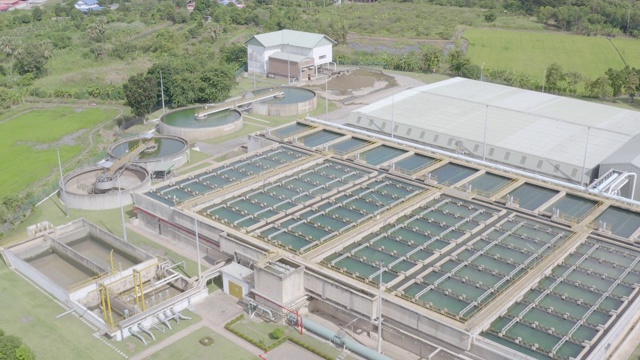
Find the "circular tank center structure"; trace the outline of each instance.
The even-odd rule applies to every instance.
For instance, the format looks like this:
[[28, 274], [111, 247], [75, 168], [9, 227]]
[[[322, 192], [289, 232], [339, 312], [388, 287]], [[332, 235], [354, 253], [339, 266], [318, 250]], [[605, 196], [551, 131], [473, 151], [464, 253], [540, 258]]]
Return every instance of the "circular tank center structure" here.
[[108, 154], [113, 159], [119, 159], [136, 148], [141, 142], [146, 143], [153, 140], [154, 145], [146, 147], [132, 162], [145, 168], [150, 172], [159, 171], [166, 171], [169, 169], [177, 168], [185, 164], [188, 160], [188, 153], [189, 149], [187, 140], [179, 137], [158, 135], [151, 138], [139, 137], [130, 138], [117, 142], [109, 147]]
[[258, 98], [262, 95], [275, 91], [280, 91], [282, 94], [263, 100], [258, 101], [251, 106], [251, 113], [259, 115], [274, 116], [290, 116], [303, 114], [307, 114], [316, 109], [317, 105], [317, 96], [315, 92], [306, 88], [292, 87], [274, 87], [254, 90], [243, 98], [249, 100], [252, 98]]
[[[159, 130], [161, 134], [175, 136], [183, 138], [191, 142], [219, 137], [232, 133], [241, 129], [243, 124], [242, 114], [238, 111], [229, 107], [218, 110], [213, 107], [209, 110], [202, 107], [190, 107], [175, 110], [166, 114], [161, 117], [159, 125]], [[202, 115], [203, 109], [206, 114]]]

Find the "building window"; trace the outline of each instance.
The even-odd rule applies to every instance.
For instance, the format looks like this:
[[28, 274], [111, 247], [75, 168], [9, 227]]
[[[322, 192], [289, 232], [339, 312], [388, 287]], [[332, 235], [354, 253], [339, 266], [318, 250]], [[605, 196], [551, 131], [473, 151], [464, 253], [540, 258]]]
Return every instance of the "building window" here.
[[527, 159], [527, 157], [526, 156], [522, 156], [521, 160], [520, 161], [520, 165], [524, 165]]
[[574, 178], [575, 178], [577, 174], [577, 170], [578, 169], [574, 168], [571, 174], [571, 177]]
[[438, 142], [439, 136], [440, 135], [436, 134], [433, 139], [433, 142], [436, 143]]
[[478, 152], [479, 148], [479, 144], [476, 144], [474, 147], [473, 152], [476, 153]]
[[495, 149], [496, 148], [490, 148], [488, 156], [491, 157], [493, 156]]
[[420, 135], [420, 139], [424, 139], [425, 133], [425, 131], [422, 131]]
[[447, 144], [449, 146], [451, 146], [453, 144], [454, 138], [450, 138]]
[[319, 60], [320, 59], [323, 60], [321, 59], [326, 59], [327, 55], [323, 55], [319, 56]]
[[395, 125], [394, 129], [393, 130], [394, 133], [397, 133], [399, 125]]
[[360, 124], [359, 123], [361, 122], [361, 118], [363, 117], [359, 116], [358, 117], [356, 121], [356, 123]]
[[508, 161], [510, 156], [510, 152], [506, 152], [504, 156], [504, 160], [507, 161]]
[[558, 164], [554, 165], [554, 169], [553, 171], [554, 173], [558, 173], [559, 172], [559, 168], [560, 166], [561, 165]]
[[539, 160], [537, 166], [538, 169], [541, 169], [543, 164], [543, 160]]
[[412, 129], [413, 128], [408, 128], [406, 132], [406, 135], [407, 137], [410, 136]]

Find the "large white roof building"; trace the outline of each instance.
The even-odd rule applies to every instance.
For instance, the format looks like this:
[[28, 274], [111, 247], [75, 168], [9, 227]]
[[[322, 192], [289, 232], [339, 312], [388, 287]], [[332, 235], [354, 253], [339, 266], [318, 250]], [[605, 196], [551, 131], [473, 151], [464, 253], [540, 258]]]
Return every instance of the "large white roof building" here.
[[[589, 182], [611, 167], [606, 164], [628, 164], [623, 170], [640, 172], [640, 140], [634, 138], [640, 133], [640, 112], [633, 111], [564, 97], [461, 78], [455, 78], [407, 90], [394, 96], [356, 110], [350, 116], [350, 124], [356, 126], [410, 140], [527, 170], [574, 183]], [[625, 149], [635, 150], [634, 155]]]

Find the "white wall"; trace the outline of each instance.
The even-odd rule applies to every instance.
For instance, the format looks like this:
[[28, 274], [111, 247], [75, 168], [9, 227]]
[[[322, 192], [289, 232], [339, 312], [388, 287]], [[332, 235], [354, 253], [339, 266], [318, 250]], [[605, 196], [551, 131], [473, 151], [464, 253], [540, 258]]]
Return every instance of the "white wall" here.
[[[313, 49], [313, 53], [312, 55], [314, 59], [315, 66], [328, 63], [333, 61], [332, 58], [332, 46], [331, 44], [319, 47]], [[319, 58], [324, 55], [326, 55], [326, 58], [322, 59]]]
[[264, 48], [260, 46], [254, 45], [249, 44], [247, 52], [248, 60], [248, 72], [253, 73], [266, 74], [266, 63], [264, 60]]

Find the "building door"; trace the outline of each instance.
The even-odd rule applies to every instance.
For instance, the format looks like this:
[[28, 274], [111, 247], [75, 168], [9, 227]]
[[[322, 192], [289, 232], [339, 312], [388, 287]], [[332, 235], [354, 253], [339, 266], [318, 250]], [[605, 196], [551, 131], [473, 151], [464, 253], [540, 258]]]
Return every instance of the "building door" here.
[[243, 295], [243, 290], [242, 286], [231, 281], [228, 282], [229, 288], [229, 294], [239, 299], [242, 299]]

